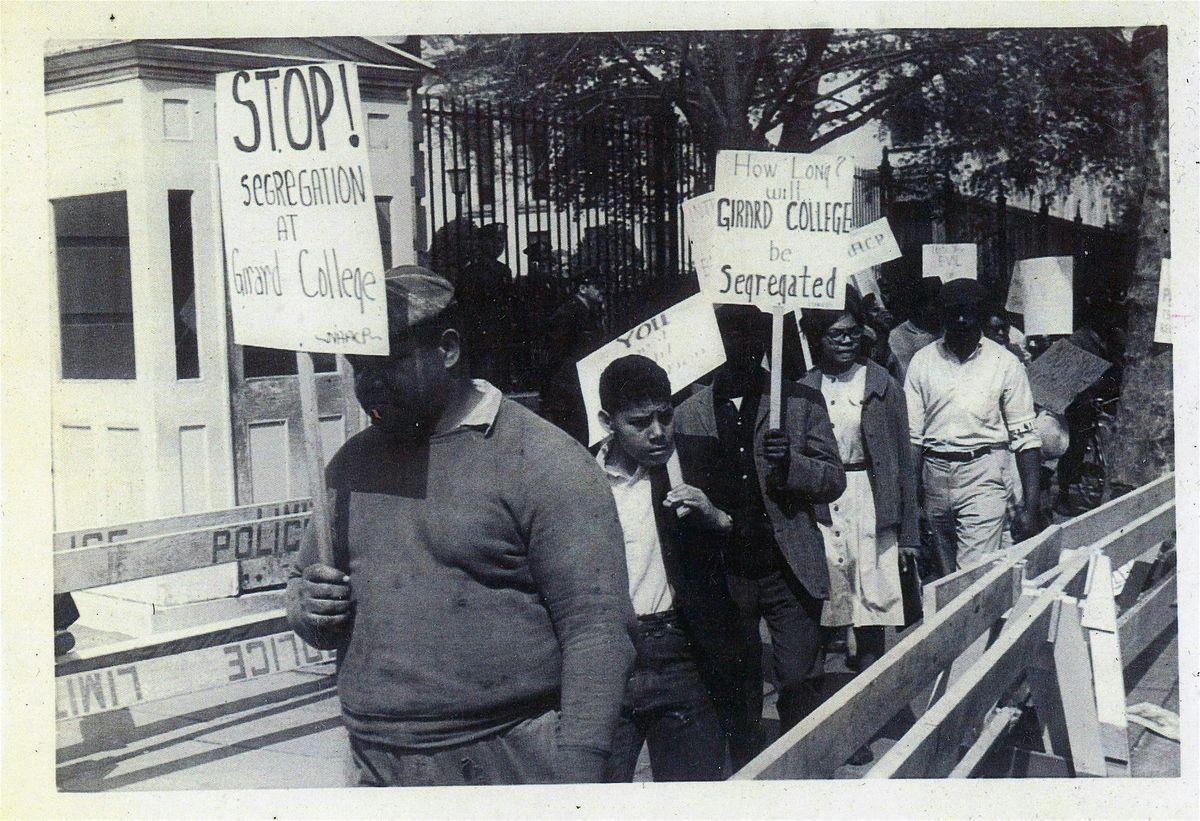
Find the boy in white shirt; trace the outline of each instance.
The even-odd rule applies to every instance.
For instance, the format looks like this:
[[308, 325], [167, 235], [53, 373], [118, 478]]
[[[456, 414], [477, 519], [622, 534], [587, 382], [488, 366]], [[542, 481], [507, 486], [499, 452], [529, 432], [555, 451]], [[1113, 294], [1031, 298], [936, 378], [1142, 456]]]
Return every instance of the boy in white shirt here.
[[600, 378], [601, 422], [610, 433], [596, 456], [608, 478], [624, 534], [631, 600], [638, 618], [638, 655], [628, 683], [606, 773], [608, 781], [631, 781], [643, 741], [647, 741], [655, 781], [718, 780], [728, 776], [726, 738], [731, 722], [739, 713], [740, 695], [736, 669], [736, 617], [720, 563], [721, 544], [731, 525], [730, 517], [715, 507], [701, 490], [678, 480], [672, 488], [667, 465], [674, 452], [673, 409], [669, 379], [661, 367], [646, 357], [634, 355], [618, 359], [607, 367]]

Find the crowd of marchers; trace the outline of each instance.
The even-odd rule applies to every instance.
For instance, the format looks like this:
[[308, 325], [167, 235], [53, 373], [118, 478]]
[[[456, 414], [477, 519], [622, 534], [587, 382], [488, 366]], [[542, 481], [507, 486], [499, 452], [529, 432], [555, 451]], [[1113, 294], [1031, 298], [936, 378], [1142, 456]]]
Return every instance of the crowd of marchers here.
[[[1070, 421], [1035, 406], [1024, 367], [1029, 355], [975, 280], [923, 281], [916, 311], [896, 327], [878, 300], [849, 289], [842, 310], [804, 310], [800, 326], [812, 362], [787, 371], [776, 428], [770, 419], [770, 316], [745, 305], [715, 307], [727, 361], [704, 383], [674, 396], [667, 373], [653, 360], [633, 354], [612, 362], [601, 375], [599, 421], [609, 435], [591, 452], [577, 384], [568, 375], [601, 294], [587, 281], [557, 316], [559, 367], [549, 368], [542, 418], [468, 371], [469, 346], [453, 284], [429, 269], [406, 265], [386, 273], [390, 353], [379, 357], [351, 357], [357, 397], [372, 424], [341, 447], [325, 469], [334, 558], [322, 562], [310, 527], [288, 586], [288, 619], [305, 642], [337, 652], [338, 695], [359, 783], [366, 785], [440, 785], [631, 781], [644, 745], [654, 780], [723, 780], [760, 753], [771, 739], [764, 718], [764, 649], [759, 622], [766, 623], [780, 733], [785, 733], [820, 706], [827, 655], [846, 652], [848, 668], [862, 671], [886, 653], [888, 631], [912, 623], [920, 580], [951, 572], [1038, 532], [1045, 523], [1043, 495], [1054, 459], [1067, 458]], [[867, 763], [872, 751], [864, 746], [850, 763]]]

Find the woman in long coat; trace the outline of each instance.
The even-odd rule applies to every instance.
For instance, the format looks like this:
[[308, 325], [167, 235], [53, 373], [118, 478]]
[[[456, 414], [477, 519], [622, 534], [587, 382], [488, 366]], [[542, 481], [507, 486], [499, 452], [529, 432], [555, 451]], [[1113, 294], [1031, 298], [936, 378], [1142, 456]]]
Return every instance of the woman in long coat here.
[[858, 667], [863, 670], [884, 653], [884, 627], [904, 624], [900, 576], [900, 551], [919, 553], [920, 542], [914, 473], [911, 468], [906, 405], [902, 389], [882, 366], [861, 355], [860, 341], [866, 324], [856, 292], [849, 289], [845, 309], [838, 311], [804, 310], [801, 323], [816, 364], [800, 381], [823, 394], [846, 473], [847, 488], [839, 499], [818, 512], [830, 577], [830, 596], [822, 611], [823, 627], [854, 627]]

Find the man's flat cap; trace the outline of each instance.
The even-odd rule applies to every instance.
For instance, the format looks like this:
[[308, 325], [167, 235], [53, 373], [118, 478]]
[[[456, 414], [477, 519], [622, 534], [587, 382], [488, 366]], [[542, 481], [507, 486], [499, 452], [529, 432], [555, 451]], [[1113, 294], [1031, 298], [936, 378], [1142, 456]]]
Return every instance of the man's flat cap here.
[[987, 298], [986, 291], [980, 283], [974, 279], [960, 278], [946, 283], [940, 289], [939, 300], [942, 305], [949, 306], [976, 305], [984, 303]]
[[385, 286], [390, 336], [405, 335], [411, 328], [440, 315], [454, 303], [455, 295], [453, 285], [447, 280], [425, 267], [406, 265], [392, 268], [385, 272]]

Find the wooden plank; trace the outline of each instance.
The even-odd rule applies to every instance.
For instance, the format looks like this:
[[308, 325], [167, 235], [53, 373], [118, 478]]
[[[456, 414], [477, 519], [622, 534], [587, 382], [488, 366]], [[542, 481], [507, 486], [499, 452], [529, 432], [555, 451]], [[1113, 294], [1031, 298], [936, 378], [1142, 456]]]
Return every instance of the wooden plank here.
[[62, 551], [177, 533], [190, 530], [229, 528], [251, 521], [307, 511], [311, 508], [311, 499], [304, 498], [270, 503], [245, 505], [229, 509], [211, 511], [90, 528], [58, 532], [52, 537], [54, 551]]
[[56, 677], [56, 718], [60, 721], [99, 714], [140, 704], [223, 686], [231, 683], [331, 661], [336, 657], [334, 651], [320, 651], [309, 647], [291, 630], [249, 639]]
[[1117, 610], [1122, 613], [1134, 604], [1148, 585], [1153, 571], [1162, 551], [1162, 545], [1155, 543], [1129, 565], [1129, 569], [1120, 593], [1116, 597]]
[[1036, 701], [1041, 712], [1041, 705], [1052, 699], [1060, 704], [1067, 737], [1067, 749], [1060, 749], [1057, 744], [1050, 752], [1070, 758], [1076, 776], [1090, 776], [1101, 777], [1106, 774], [1103, 739], [1092, 688], [1092, 675], [1085, 635], [1081, 626], [1080, 607], [1072, 599], [1061, 600], [1052, 646], [1054, 685], [1052, 694], [1043, 694], [1043, 701]]
[[922, 590], [923, 617], [928, 618], [941, 609], [985, 575], [1006, 557], [999, 555], [993, 555], [985, 558], [966, 568], [961, 569], [926, 584]]
[[1095, 547], [1106, 555], [1114, 567], [1120, 567], [1136, 558], [1152, 546], [1173, 536], [1176, 528], [1176, 501], [1172, 499], [1121, 527], [1117, 531], [1095, 543]]
[[54, 553], [54, 589], [56, 593], [69, 592], [235, 561], [268, 556], [290, 559], [298, 552], [302, 535], [310, 513], [303, 511], [238, 523], [218, 525], [199, 529], [58, 552]]
[[1177, 615], [1176, 596], [1176, 574], [1172, 573], [1144, 594], [1137, 603], [1118, 619], [1118, 634], [1123, 661], [1127, 664], [1136, 659], [1159, 636], [1176, 622]]
[[1020, 709], [1013, 707], [1006, 707], [995, 710], [986, 721], [983, 730], [962, 759], [949, 774], [948, 778], [969, 778], [974, 774], [980, 765], [997, 747], [1007, 735], [1021, 714]]
[[998, 567], [965, 592], [960, 599], [914, 629], [892, 649], [732, 777], [740, 780], [765, 779], [829, 778], [835, 769], [882, 728], [901, 707], [914, 699], [939, 669], [943, 669], [1014, 604], [1010, 567]]
[[332, 545], [331, 518], [328, 499], [325, 489], [325, 461], [319, 427], [319, 414], [313, 355], [307, 352], [297, 351], [295, 355], [298, 369], [297, 380], [301, 403], [302, 425], [305, 455], [304, 470], [313, 499], [312, 522], [315, 531], [318, 561], [331, 567], [335, 562]]
[[284, 609], [278, 608], [264, 612], [242, 616], [211, 624], [195, 626], [117, 642], [73, 652], [56, 660], [55, 669], [56, 677], [204, 648], [261, 636], [286, 630], [288, 625]]
[[1057, 565], [1062, 551], [1062, 525], [1051, 525], [1036, 536], [1015, 545], [1009, 553], [1013, 558], [1025, 562], [1025, 572], [1027, 577], [1032, 578]]
[[1012, 752], [1012, 761], [1009, 768], [1009, 773], [1011, 777], [1032, 778], [1068, 778], [1072, 775], [1069, 762], [1059, 756], [1015, 748]]
[[1035, 598], [1027, 609], [1014, 607], [1014, 612], [996, 642], [966, 674], [891, 748], [867, 774], [867, 778], [913, 777], [945, 777], [957, 762], [960, 745], [970, 722], [985, 712], [1026, 670], [1029, 660], [1046, 639], [1053, 608], [1057, 606], [1064, 587], [1086, 571], [1086, 562], [1077, 558], [1071, 567], [1065, 568], [1059, 580], [1046, 591]]
[[[1112, 530], [1104, 537], [1091, 544], [1073, 549], [1063, 549], [1058, 556], [1059, 565], [1044, 568], [1027, 585], [1033, 587], [1043, 587], [1057, 578], [1062, 566], [1082, 556], [1089, 557], [1100, 554], [1108, 556], [1112, 564], [1120, 566], [1142, 554], [1149, 548], [1171, 536], [1175, 529], [1175, 501], [1171, 499], [1131, 521]], [[1081, 575], [1075, 578], [1072, 586], [1066, 592], [1075, 596], [1081, 596], [1086, 579]]]
[[1175, 497], [1174, 473], [1172, 472], [1127, 494], [1063, 523], [1063, 549], [1074, 549], [1088, 545], [1106, 537], [1123, 523], [1137, 519]]
[[[947, 688], [955, 681], [981, 657], [984, 651], [994, 643], [1007, 618], [1011, 617], [1011, 611], [993, 624], [989, 631], [978, 638], [944, 670], [939, 673], [925, 705], [925, 711], [943, 696]], [[1012, 599], [1019, 604], [1021, 600], [1024, 566], [1024, 561], [1017, 561], [1010, 569], [1010, 576], [1013, 590]]]

